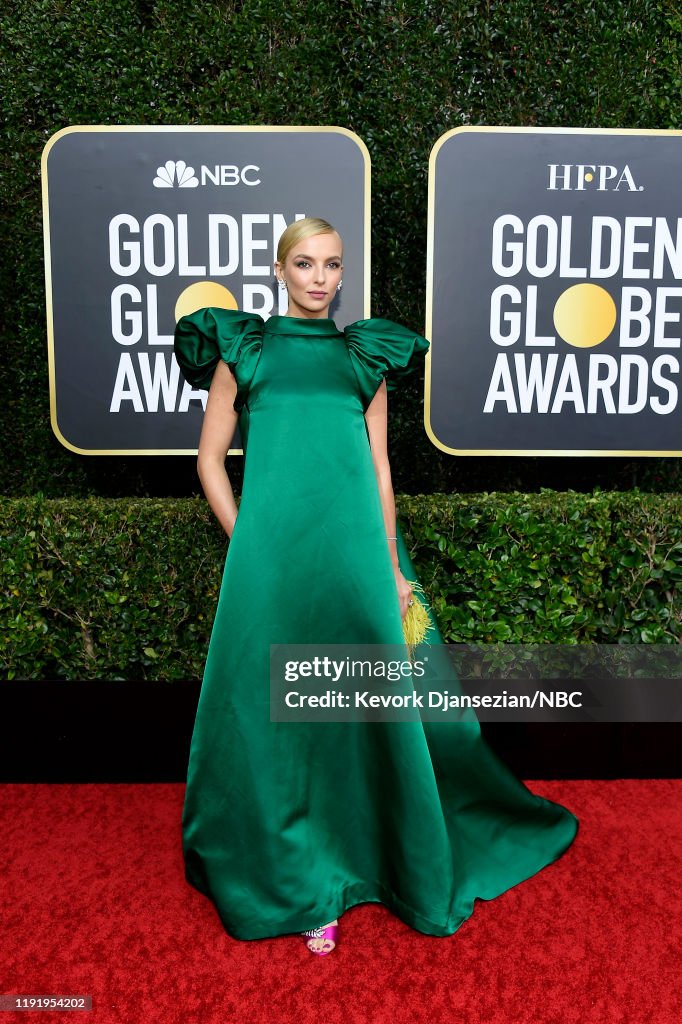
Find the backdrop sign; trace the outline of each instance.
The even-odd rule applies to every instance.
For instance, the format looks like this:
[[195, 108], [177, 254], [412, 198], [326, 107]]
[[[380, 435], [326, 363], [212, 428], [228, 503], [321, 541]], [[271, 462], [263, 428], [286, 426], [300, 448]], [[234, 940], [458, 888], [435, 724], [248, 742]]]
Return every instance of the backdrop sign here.
[[682, 224], [679, 185], [682, 174], [682, 132], [630, 130], [463, 128], [445, 133], [432, 150], [430, 164], [426, 334], [432, 341], [427, 374], [427, 432], [438, 447], [453, 454], [570, 455], [682, 455], [681, 330], [682, 294]]
[[345, 245], [344, 287], [330, 310], [339, 327], [369, 315], [369, 156], [361, 139], [342, 127], [67, 127], [48, 140], [42, 159], [48, 336], [52, 428], [67, 448], [83, 454], [179, 454], [196, 452], [207, 392], [194, 390], [182, 379], [172, 351], [176, 318], [208, 304], [269, 315], [286, 312], [286, 295], [276, 285], [273, 267], [278, 239], [288, 224], [305, 216], [322, 216], [339, 226]]

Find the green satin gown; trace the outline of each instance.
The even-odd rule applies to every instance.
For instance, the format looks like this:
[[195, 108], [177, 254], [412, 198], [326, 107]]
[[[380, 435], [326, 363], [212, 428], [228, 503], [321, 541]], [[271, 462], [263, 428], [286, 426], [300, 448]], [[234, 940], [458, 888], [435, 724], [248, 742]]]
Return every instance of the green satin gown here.
[[[323, 926], [357, 903], [380, 902], [418, 932], [439, 936], [451, 935], [472, 914], [476, 898], [490, 900], [556, 860], [573, 841], [579, 822], [565, 807], [532, 794], [488, 746], [474, 722], [270, 722], [270, 644], [404, 643], [398, 598], [364, 413], [383, 378], [392, 390], [428, 348], [428, 340], [388, 320], [368, 319], [339, 330], [331, 319], [302, 319], [205, 308], [178, 321], [174, 350], [183, 375], [195, 388], [208, 388], [219, 358], [228, 363], [239, 384], [235, 400], [246, 457], [240, 508], [226, 558], [191, 743], [182, 825], [186, 881], [212, 900], [227, 934], [246, 941]], [[417, 578], [398, 525], [399, 566], [407, 579]], [[432, 647], [444, 644], [430, 609]]]

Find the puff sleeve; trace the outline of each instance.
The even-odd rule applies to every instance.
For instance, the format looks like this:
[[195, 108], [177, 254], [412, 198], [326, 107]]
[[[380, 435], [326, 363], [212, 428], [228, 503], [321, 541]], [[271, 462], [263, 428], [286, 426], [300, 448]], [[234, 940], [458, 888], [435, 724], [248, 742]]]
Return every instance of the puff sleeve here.
[[228, 364], [237, 381], [238, 389], [234, 404], [235, 411], [240, 411], [245, 403], [262, 346], [264, 320], [257, 314], [214, 307], [206, 307], [178, 319], [174, 337], [174, 353], [183, 377], [195, 388], [208, 390], [218, 361], [222, 359]]
[[365, 411], [369, 405], [383, 379], [387, 379], [387, 390], [393, 390], [399, 382], [416, 369], [418, 357], [426, 353], [430, 344], [426, 338], [394, 322], [378, 318], [356, 321], [343, 330], [358, 382]]

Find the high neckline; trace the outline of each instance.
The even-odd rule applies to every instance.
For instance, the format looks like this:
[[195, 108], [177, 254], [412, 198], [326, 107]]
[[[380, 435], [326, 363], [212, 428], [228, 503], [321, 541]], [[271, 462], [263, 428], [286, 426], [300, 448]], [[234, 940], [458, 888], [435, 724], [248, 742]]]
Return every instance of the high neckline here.
[[265, 323], [265, 329], [268, 333], [306, 335], [337, 335], [341, 333], [332, 318], [305, 318], [277, 315], [271, 315]]

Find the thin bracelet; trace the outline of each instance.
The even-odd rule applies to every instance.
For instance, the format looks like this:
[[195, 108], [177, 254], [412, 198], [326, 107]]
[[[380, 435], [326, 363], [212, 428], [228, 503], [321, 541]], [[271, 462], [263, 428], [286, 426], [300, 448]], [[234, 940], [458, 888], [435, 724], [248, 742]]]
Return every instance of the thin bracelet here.
[[392, 540], [397, 541], [397, 536], [387, 536], [387, 540], [391, 541]]

